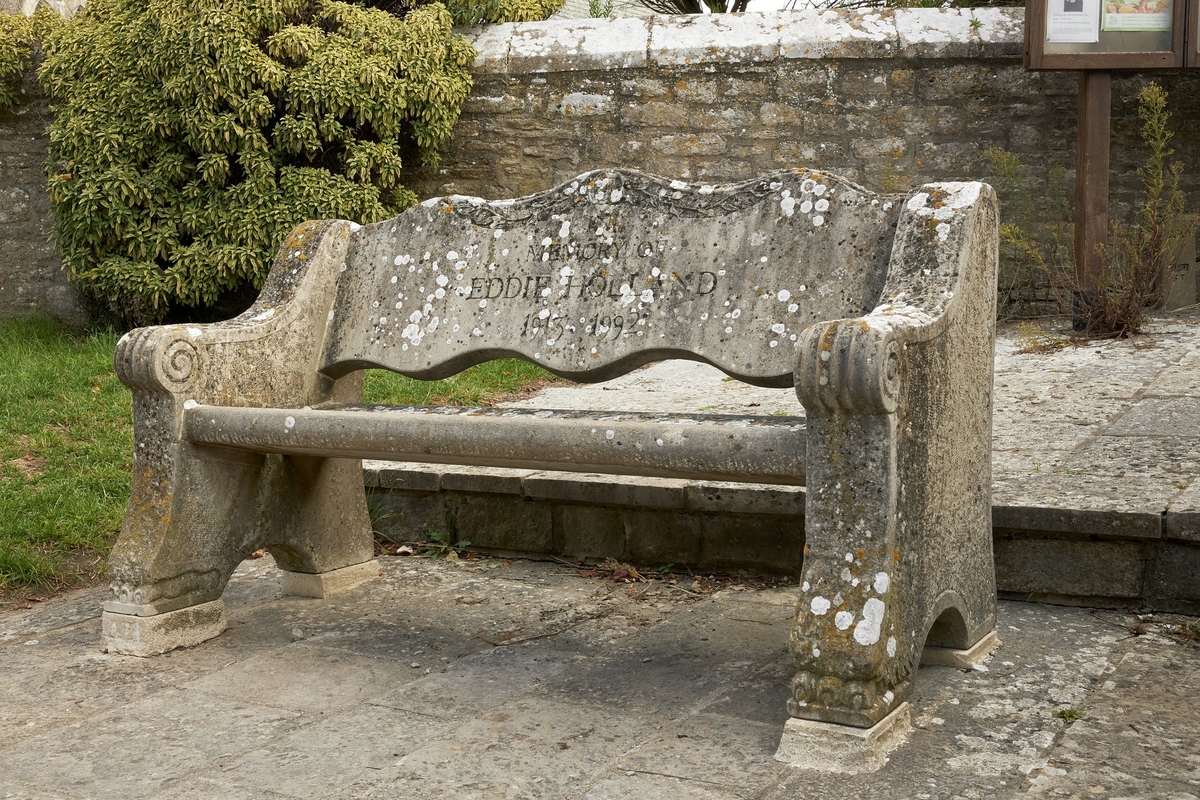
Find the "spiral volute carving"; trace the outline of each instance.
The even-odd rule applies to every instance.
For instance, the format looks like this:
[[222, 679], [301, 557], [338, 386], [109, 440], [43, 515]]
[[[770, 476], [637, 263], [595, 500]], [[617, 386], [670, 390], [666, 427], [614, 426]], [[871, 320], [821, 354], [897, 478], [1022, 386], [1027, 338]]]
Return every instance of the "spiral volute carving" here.
[[135, 329], [120, 340], [114, 355], [114, 366], [121, 381], [131, 388], [176, 393], [183, 391], [191, 384], [199, 368], [200, 353], [191, 341], [191, 337], [185, 328], [172, 326]]
[[836, 412], [869, 415], [889, 414], [896, 410], [901, 389], [903, 346], [886, 331], [872, 327], [862, 320], [841, 320], [809, 327], [802, 335], [797, 347], [798, 361], [795, 377], [797, 395], [810, 416], [829, 416]]

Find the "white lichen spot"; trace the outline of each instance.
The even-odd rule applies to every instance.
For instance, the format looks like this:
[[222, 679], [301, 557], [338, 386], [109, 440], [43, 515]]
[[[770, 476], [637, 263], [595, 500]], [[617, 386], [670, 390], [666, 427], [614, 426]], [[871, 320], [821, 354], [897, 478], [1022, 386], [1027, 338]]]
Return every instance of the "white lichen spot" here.
[[849, 582], [852, 577], [849, 567], [845, 567], [842, 571], [840, 576], [843, 581]]
[[827, 211], [830, 205], [828, 199], [819, 199], [814, 205], [814, 209], [819, 212], [823, 212]]
[[543, 320], [547, 319], [550, 315], [549, 309], [543, 308], [538, 314], [538, 319]]
[[614, 189], [610, 194], [609, 199], [611, 203], [617, 203], [622, 199], [623, 195], [623, 191], [620, 189]]
[[845, 561], [848, 562], [853, 562], [854, 558], [854, 557], [853, 553], [849, 552], [847, 552], [844, 557]]
[[656, 445], [661, 446], [664, 444], [663, 439], [659, 438], [658, 438], [654, 441], [656, 441]]
[[641, 293], [640, 297], [640, 301], [644, 303], [649, 303], [654, 301], [654, 292], [650, 289], [646, 289]]
[[479, 302], [479, 308], [482, 309], [486, 308], [487, 304], [487, 299], [481, 299]]
[[565, 240], [569, 236], [571, 224], [569, 220], [564, 220], [561, 226], [560, 225], [559, 236], [560, 238]]
[[614, 439], [615, 435], [615, 431], [610, 429], [605, 431], [605, 436], [606, 440], [610, 440]]
[[295, 426], [296, 422], [294, 417], [289, 415], [284, 419], [285, 429], [289, 429], [289, 430]]
[[185, 410], [189, 410], [198, 406], [198, 402], [193, 399], [189, 399], [184, 402], [183, 407]]
[[819, 657], [821, 653], [820, 649], [814, 646], [812, 650], [812, 655], [815, 659]]
[[497, 229], [493, 231], [493, 235], [495, 239], [499, 239], [503, 234], [505, 232], [501, 229]]
[[823, 225], [825, 220], [823, 216], [819, 215], [814, 215], [812, 218], [812, 222], [815, 228]]
[[808, 581], [804, 581], [801, 587], [802, 592], [806, 592], [810, 589], [810, 585]]
[[884, 617], [885, 605], [883, 601], [877, 598], [871, 598], [866, 601], [863, 610], [863, 618], [857, 623], [854, 633], [854, 638], [860, 645], [867, 646], [875, 644], [879, 638], [881, 625]]
[[811, 212], [813, 208], [813, 203], [809, 200], [804, 200], [800, 205], [800, 211], [805, 214], [807, 214]]
[[796, 204], [796, 200], [791, 197], [786, 197], [781, 200], [780, 206], [783, 213], [786, 217], [791, 217], [794, 213]]
[[897, 642], [895, 637], [889, 637], [886, 642], [886, 650], [889, 657], [894, 657], [896, 653], [897, 646]]
[[830, 608], [830, 601], [826, 598], [822, 596], [818, 596], [813, 598], [810, 604], [810, 609], [813, 614], [821, 616], [827, 613]]
[[834, 620], [835, 626], [838, 630], [846, 630], [854, 622], [854, 614], [848, 611], [839, 611], [835, 616]]
[[[202, 334], [202, 330], [198, 328], [192, 327], [187, 327], [186, 330], [190, 338], [199, 338]], [[273, 310], [271, 313], [274, 314]]]
[[878, 572], [875, 577], [874, 588], [877, 593], [881, 595], [886, 594], [890, 585], [890, 576], [884, 572]]
[[774, 334], [782, 335], [786, 330], [785, 324], [781, 323], [776, 323], [771, 325], [770, 329]]

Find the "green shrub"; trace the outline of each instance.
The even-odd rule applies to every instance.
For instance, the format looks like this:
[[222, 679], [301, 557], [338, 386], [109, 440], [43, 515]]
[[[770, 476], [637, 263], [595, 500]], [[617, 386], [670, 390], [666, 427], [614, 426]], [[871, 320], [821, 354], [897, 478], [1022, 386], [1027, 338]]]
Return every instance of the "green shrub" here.
[[562, 7], [564, 0], [446, 0], [446, 4], [454, 20], [456, 25], [475, 25], [488, 23], [537, 21], [545, 19]]
[[34, 53], [40, 46], [40, 41], [50, 32], [64, 24], [64, 19], [57, 13], [42, 6], [32, 18], [19, 14], [0, 14], [0, 111], [9, 111], [21, 102], [23, 82], [33, 63]]
[[402, 167], [414, 159], [434, 165], [470, 89], [471, 45], [451, 31], [452, 17], [440, 3], [417, 7], [401, 19], [383, 11], [329, 0], [93, 0], [70, 23], [48, 37], [39, 76], [56, 106], [50, 133], [49, 190], [56, 217], [56, 238], [67, 274], [126, 324], [154, 322], [171, 313], [179, 317], [260, 285], [279, 244], [295, 223], [312, 218], [343, 218], [372, 223], [412, 205], [416, 197], [400, 183]]

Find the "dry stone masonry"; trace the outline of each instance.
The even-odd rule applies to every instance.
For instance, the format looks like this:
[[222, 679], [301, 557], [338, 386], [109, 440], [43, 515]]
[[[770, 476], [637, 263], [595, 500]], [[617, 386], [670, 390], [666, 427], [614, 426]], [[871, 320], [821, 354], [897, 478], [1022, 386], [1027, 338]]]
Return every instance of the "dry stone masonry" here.
[[[833, 731], [864, 729], [859, 761], [838, 768], [873, 768], [908, 729], [907, 694], [921, 653], [984, 647], [993, 638], [995, 594], [991, 544], [990, 424], [998, 215], [992, 189], [981, 183], [929, 184], [910, 196], [877, 195], [830, 173], [793, 169], [731, 185], [691, 184], [619, 169], [586, 173], [546, 192], [509, 202], [454, 195], [430, 200], [391, 220], [363, 227], [345, 222], [305, 223], [284, 243], [258, 302], [242, 316], [223, 324], [142, 328], [121, 339], [116, 355], [117, 375], [134, 390], [136, 448], [130, 509], [110, 562], [113, 589], [104, 611], [104, 642], [109, 651], [147, 655], [210, 638], [225, 626], [221, 594], [230, 574], [248, 552], [267, 546], [286, 573], [284, 591], [320, 596], [375, 575], [360, 457], [807, 485], [806, 521], [791, 543], [804, 552], [803, 584], [790, 644], [797, 668], [780, 759], [799, 762]], [[361, 404], [361, 369], [372, 366], [432, 380], [500, 355], [524, 358], [577, 381], [600, 381], [665, 357], [701, 360], [752, 384], [795, 387], [807, 419], [391, 408]]]

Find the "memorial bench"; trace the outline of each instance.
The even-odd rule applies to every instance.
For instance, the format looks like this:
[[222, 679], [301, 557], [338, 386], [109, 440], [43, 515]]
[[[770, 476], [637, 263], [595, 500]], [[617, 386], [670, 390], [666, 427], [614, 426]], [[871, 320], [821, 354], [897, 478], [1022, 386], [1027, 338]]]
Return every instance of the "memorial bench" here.
[[[366, 458], [806, 485], [802, 585], [790, 646], [797, 668], [788, 707], [796, 726], [806, 720], [877, 730], [904, 706], [924, 645], [967, 650], [990, 635], [994, 624], [990, 460], [997, 210], [992, 189], [981, 183], [930, 184], [908, 197], [877, 195], [828, 173], [794, 169], [729, 186], [694, 186], [619, 169], [586, 173], [550, 191], [502, 203], [458, 196], [430, 200], [387, 221], [361, 227], [344, 221], [305, 222], [286, 239], [256, 303], [227, 323], [139, 328], [121, 339], [114, 357], [118, 376], [134, 390], [135, 451], [131, 499], [122, 533], [110, 557], [111, 595], [103, 610], [103, 638], [108, 651], [147, 656], [216, 636], [226, 626], [221, 592], [239, 561], [267, 546], [284, 572], [285, 592], [320, 596], [376, 575], [361, 463]], [[362, 404], [362, 369], [383, 368], [421, 379], [437, 379], [500, 356], [524, 358], [574, 381], [598, 382], [668, 357], [702, 360], [751, 385], [795, 387], [806, 416], [790, 418], [387, 407]]]

